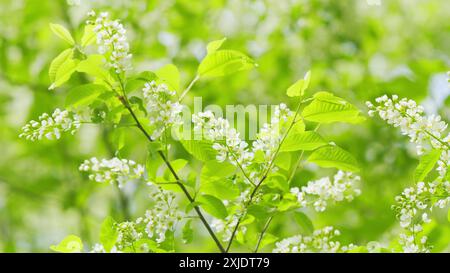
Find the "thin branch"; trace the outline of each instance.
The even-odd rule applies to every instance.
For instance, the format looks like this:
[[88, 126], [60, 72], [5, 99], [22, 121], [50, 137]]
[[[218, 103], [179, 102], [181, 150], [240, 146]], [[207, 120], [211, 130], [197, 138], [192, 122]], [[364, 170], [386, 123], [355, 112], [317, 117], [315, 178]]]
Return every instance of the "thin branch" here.
[[[119, 81], [124, 95], [118, 98], [131, 115], [135, 122], [138, 128], [145, 136], [150, 143], [154, 141], [150, 135], [145, 129], [140, 122], [130, 105], [124, 91], [124, 86], [120, 76], [118, 76]], [[167, 158], [161, 150], [158, 150], [158, 153], [171, 173], [174, 177], [178, 186], [179, 186], [191, 204], [195, 202], [195, 200], [188, 191], [171, 164]], [[209, 224], [198, 206], [194, 206], [194, 209], [210, 235], [213, 239], [219, 249], [222, 253], [226, 251], [225, 250]]]
[[258, 239], [257, 244], [253, 252], [256, 253], [257, 253], [260, 246], [262, 240], [271, 222], [273, 218], [273, 216], [270, 216], [268, 220], [267, 220], [263, 229]]

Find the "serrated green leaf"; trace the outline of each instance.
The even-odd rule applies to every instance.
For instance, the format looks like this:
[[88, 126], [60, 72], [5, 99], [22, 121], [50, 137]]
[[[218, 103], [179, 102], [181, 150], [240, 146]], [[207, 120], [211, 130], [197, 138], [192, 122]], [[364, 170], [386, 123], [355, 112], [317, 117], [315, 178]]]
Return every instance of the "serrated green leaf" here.
[[218, 50], [226, 40], [227, 38], [225, 37], [219, 40], [211, 41], [207, 46], [207, 53], [210, 54], [211, 54]]
[[349, 153], [343, 149], [336, 146], [330, 145], [328, 146], [322, 147], [316, 150], [309, 156], [308, 161], [316, 164], [322, 167], [333, 167], [341, 170], [354, 172], [358, 172], [359, 170], [358, 164], [355, 158]]
[[299, 80], [290, 86], [287, 90], [287, 95], [290, 97], [301, 97], [303, 96], [305, 91], [309, 86], [310, 82], [311, 72], [309, 71], [305, 74], [304, 78]]
[[67, 42], [71, 45], [74, 45], [75, 43], [74, 39], [73, 38], [69, 31], [63, 26], [58, 24], [54, 24], [50, 23], [50, 27], [53, 33], [63, 40]]
[[155, 72], [156, 76], [166, 84], [169, 88], [170, 89], [175, 91], [179, 91], [180, 85], [180, 75], [178, 69], [175, 65], [171, 64], [167, 64]]
[[100, 242], [103, 246], [106, 252], [110, 252], [111, 249], [115, 244], [117, 240], [118, 234], [117, 230], [115, 228], [115, 223], [116, 223], [112, 217], [107, 217], [102, 223], [100, 230]]
[[297, 211], [295, 212], [294, 213], [294, 218], [297, 223], [298, 224], [300, 229], [300, 233], [307, 235], [309, 235], [313, 233], [314, 231], [314, 227], [312, 222], [307, 215], [302, 212]]
[[222, 178], [230, 176], [234, 174], [236, 170], [236, 166], [233, 165], [227, 162], [219, 162], [215, 160], [212, 160], [205, 162], [201, 172], [201, 176], [200, 178], [202, 182], [205, 181], [210, 180], [214, 181]]
[[197, 201], [201, 203], [201, 207], [207, 212], [213, 216], [220, 219], [225, 219], [228, 215], [227, 209], [224, 205], [221, 200], [211, 195], [202, 195], [197, 198]]
[[72, 253], [81, 252], [83, 249], [83, 245], [82, 241], [78, 236], [72, 235], [67, 235], [58, 245], [54, 245], [50, 246], [50, 249], [57, 252], [68, 253]]
[[201, 161], [206, 161], [211, 160], [216, 158], [216, 156], [217, 152], [212, 148], [213, 143], [211, 141], [203, 140], [180, 140], [181, 143], [186, 150], [188, 152], [192, 155], [197, 159]]
[[238, 51], [232, 50], [219, 50], [207, 55], [199, 65], [197, 74], [201, 77], [206, 78], [219, 77], [228, 75], [236, 72], [248, 70], [253, 68], [257, 65], [253, 60], [246, 55]]
[[62, 63], [61, 64], [58, 68], [55, 75], [54, 81], [49, 88], [49, 90], [53, 90], [55, 88], [60, 86], [69, 80], [72, 74], [74, 73], [79, 62], [78, 60], [73, 60], [75, 59], [68, 58]]
[[433, 169], [433, 168], [439, 159], [442, 152], [441, 150], [433, 150], [427, 154], [423, 155], [420, 160], [419, 164], [416, 168], [414, 174], [414, 180], [417, 182], [421, 182]]
[[70, 90], [66, 98], [65, 103], [65, 108], [75, 108], [84, 106], [88, 106], [90, 104], [102, 93], [107, 90], [104, 86], [96, 84], [86, 84], [80, 85], [75, 87]]
[[290, 132], [284, 141], [280, 149], [281, 152], [295, 151], [302, 150], [314, 150], [327, 144], [327, 142], [317, 133], [313, 131], [307, 131], [298, 133], [294, 132]]
[[192, 220], [188, 220], [185, 224], [182, 231], [182, 235], [183, 243], [187, 244], [192, 242], [193, 238], [193, 233], [194, 235], [192, 228], [191, 229], [191, 224]]
[[302, 113], [303, 118], [308, 121], [316, 122], [321, 123], [344, 122], [351, 123], [358, 123], [363, 121], [366, 119], [360, 115], [360, 111], [354, 106], [348, 102], [341, 98], [337, 97], [330, 93], [326, 92], [319, 92], [314, 95], [314, 99], [309, 105], [305, 107]]
[[81, 46], [84, 47], [85, 47], [94, 43], [96, 39], [96, 35], [93, 29], [94, 29], [94, 26], [92, 25], [86, 25], [84, 29], [84, 31], [83, 35], [81, 39]]
[[67, 61], [68, 59], [72, 59], [73, 55], [73, 49], [67, 49], [63, 51], [58, 55], [58, 56], [53, 59], [50, 65], [49, 70], [49, 77], [51, 82], [53, 83], [55, 80], [57, 72], [63, 63]]

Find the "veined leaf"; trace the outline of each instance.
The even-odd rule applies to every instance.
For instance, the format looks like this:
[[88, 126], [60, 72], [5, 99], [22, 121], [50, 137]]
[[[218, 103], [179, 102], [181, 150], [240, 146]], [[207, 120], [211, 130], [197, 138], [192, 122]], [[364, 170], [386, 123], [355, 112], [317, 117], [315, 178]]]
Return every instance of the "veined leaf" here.
[[319, 92], [314, 95], [313, 101], [307, 106], [303, 109], [302, 115], [305, 120], [321, 123], [343, 122], [354, 123], [362, 122], [365, 118], [359, 115], [360, 111], [354, 106], [348, 102], [327, 92]]
[[205, 163], [202, 169], [200, 177], [200, 192], [210, 195], [214, 196], [220, 199], [226, 199], [228, 200], [236, 198], [240, 192], [238, 187], [233, 182], [226, 178], [236, 172], [236, 167], [229, 163], [225, 162], [220, 163], [215, 160], [210, 160]]
[[80, 62], [76, 68], [76, 71], [87, 74], [105, 81], [110, 83], [114, 82], [114, 80], [110, 74], [109, 71], [104, 68], [104, 56], [96, 54], [88, 56], [88, 58]]
[[50, 246], [50, 249], [57, 252], [67, 253], [71, 253], [80, 252], [83, 250], [83, 244], [81, 240], [78, 236], [73, 235], [69, 235], [63, 239], [58, 245], [54, 245]]
[[175, 91], [179, 91], [180, 85], [180, 75], [178, 69], [175, 65], [171, 64], [167, 64], [155, 72], [156, 76], [160, 79], [166, 84], [168, 85], [169, 89], [171, 89]]
[[310, 81], [311, 72], [309, 71], [305, 74], [304, 78], [299, 80], [292, 85], [287, 89], [287, 95], [290, 97], [302, 97], [304, 94], [305, 90], [309, 87]]
[[233, 165], [227, 162], [219, 162], [215, 160], [212, 160], [205, 162], [201, 172], [201, 181], [211, 180], [215, 180], [230, 176], [235, 173], [236, 169], [237, 168]]
[[65, 104], [66, 108], [76, 108], [82, 106], [86, 106], [93, 102], [100, 94], [106, 90], [104, 86], [96, 84], [85, 84], [73, 88], [70, 90], [66, 98]]
[[226, 40], [227, 38], [225, 37], [219, 40], [211, 41], [207, 46], [207, 53], [210, 54], [211, 54], [218, 50]]
[[216, 156], [217, 152], [212, 148], [212, 143], [211, 141], [203, 140], [180, 140], [183, 146], [186, 150], [188, 152], [192, 155], [197, 159], [201, 161], [206, 161], [211, 160], [216, 158]]
[[421, 182], [432, 170], [435, 165], [439, 159], [442, 152], [441, 150], [432, 150], [431, 152], [421, 157], [419, 165], [416, 168], [414, 174], [414, 180], [417, 182]]
[[342, 170], [354, 172], [358, 172], [359, 170], [358, 164], [355, 158], [349, 153], [340, 147], [330, 145], [328, 146], [322, 147], [316, 150], [309, 156], [308, 161], [316, 164], [322, 167], [333, 167]]
[[197, 201], [201, 203], [201, 207], [207, 212], [213, 216], [218, 218], [221, 219], [225, 219], [228, 215], [226, 208], [220, 199], [210, 195], [202, 195], [197, 198]]
[[182, 235], [183, 243], [187, 244], [191, 242], [192, 242], [193, 238], [193, 229], [191, 228], [191, 224], [192, 220], [188, 220], [185, 224], [182, 230]]
[[301, 230], [300, 231], [302, 234], [309, 235], [313, 233], [314, 231], [314, 227], [312, 222], [307, 215], [302, 212], [297, 211], [295, 212], [294, 213], [294, 218]]
[[94, 31], [93, 32], [94, 26], [92, 25], [86, 25], [84, 29], [84, 31], [83, 35], [81, 39], [81, 46], [84, 47], [85, 47], [94, 43], [96, 39], [96, 35]]
[[53, 33], [63, 40], [67, 42], [71, 45], [74, 45], [75, 43], [75, 42], [72, 36], [68, 30], [63, 26], [58, 24], [52, 24], [51, 22], [50, 27]]
[[285, 140], [280, 148], [281, 153], [282, 152], [302, 150], [314, 150], [327, 144], [327, 142], [317, 133], [313, 131], [306, 131], [298, 133], [294, 132], [289, 133]]
[[237, 72], [251, 69], [255, 67], [256, 63], [250, 58], [246, 55], [238, 51], [232, 50], [217, 50], [206, 56], [200, 64], [198, 68], [198, 76], [206, 78], [219, 77], [231, 74]]
[[72, 74], [74, 73], [79, 62], [78, 60], [75, 60], [71, 58], [67, 58], [64, 62], [61, 63], [56, 71], [55, 77], [53, 82], [49, 88], [49, 90], [51, 90], [55, 88], [60, 86], [69, 80]]
[[107, 217], [103, 222], [101, 226], [100, 233], [100, 242], [103, 246], [106, 252], [109, 252], [114, 245], [115, 245], [118, 235], [118, 233], [114, 226], [115, 222], [113, 218], [111, 217]]
[[71, 59], [73, 56], [73, 49], [67, 49], [63, 51], [58, 55], [58, 56], [53, 59], [50, 65], [49, 70], [49, 77], [51, 82], [54, 82], [56, 77], [57, 72], [63, 63], [69, 59]]

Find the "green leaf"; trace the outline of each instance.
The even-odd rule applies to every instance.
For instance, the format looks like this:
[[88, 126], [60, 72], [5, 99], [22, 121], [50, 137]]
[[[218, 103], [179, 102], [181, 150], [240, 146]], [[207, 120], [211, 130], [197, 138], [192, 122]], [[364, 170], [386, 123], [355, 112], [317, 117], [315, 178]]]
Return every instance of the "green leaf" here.
[[96, 35], [94, 31], [93, 32], [94, 26], [92, 25], [86, 25], [84, 29], [84, 31], [83, 35], [81, 39], [81, 46], [84, 47], [85, 47], [92, 44], [96, 41]]
[[239, 188], [230, 180], [225, 178], [233, 175], [236, 171], [236, 167], [228, 162], [224, 162], [220, 163], [215, 160], [211, 160], [206, 162], [203, 167], [201, 172], [200, 179], [200, 192], [211, 195], [221, 199], [232, 199], [236, 198], [239, 194]]
[[212, 148], [212, 144], [213, 145], [211, 141], [203, 140], [180, 140], [181, 143], [186, 150], [188, 152], [192, 155], [197, 159], [201, 161], [206, 161], [211, 160], [216, 158], [216, 156], [217, 152]]
[[226, 162], [219, 162], [215, 160], [211, 160], [206, 162], [205, 163], [201, 172], [201, 178], [200, 178], [202, 182], [208, 180], [216, 180], [233, 175], [236, 171], [236, 167], [230, 163]]
[[201, 203], [201, 207], [207, 212], [213, 216], [220, 219], [225, 219], [228, 215], [226, 208], [220, 199], [210, 195], [202, 195], [197, 198], [197, 201]]
[[76, 68], [76, 71], [90, 75], [96, 78], [98, 78], [107, 82], [112, 83], [114, 82], [114, 80], [110, 74], [109, 71], [104, 68], [104, 56], [96, 54], [92, 55], [90, 55], [84, 60], [80, 62]]
[[287, 89], [287, 95], [290, 97], [301, 97], [303, 96], [305, 91], [309, 86], [310, 82], [311, 72], [309, 71], [305, 74], [304, 78], [299, 80], [292, 85]]
[[308, 161], [316, 164], [322, 167], [334, 167], [341, 170], [349, 171], [354, 172], [358, 172], [359, 170], [358, 164], [355, 158], [349, 153], [343, 149], [336, 146], [331, 145], [323, 147], [316, 150], [309, 156]]
[[72, 74], [74, 73], [79, 62], [78, 60], [75, 60], [71, 58], [67, 58], [59, 65], [57, 70], [56, 71], [55, 77], [53, 82], [49, 88], [49, 90], [53, 90], [55, 88], [60, 86], [69, 80]]
[[100, 229], [100, 242], [103, 246], [106, 252], [110, 252], [111, 248], [115, 245], [116, 241], [117, 241], [118, 233], [115, 227], [115, 223], [116, 223], [112, 217], [107, 217], [103, 222]]
[[238, 51], [232, 50], [219, 50], [207, 55], [200, 64], [197, 72], [200, 77], [208, 78], [225, 76], [236, 72], [248, 70], [253, 68], [257, 65], [253, 60], [246, 55]]
[[211, 54], [218, 50], [226, 40], [227, 38], [225, 37], [219, 40], [216, 40], [209, 43], [208, 42], [207, 49], [207, 54]]
[[270, 233], [266, 232], [260, 243], [259, 248], [260, 249], [264, 248], [264, 247], [272, 244], [278, 241], [279, 239], [280, 238]]
[[125, 89], [126, 93], [129, 93], [133, 91], [138, 89], [142, 89], [145, 83], [150, 82], [157, 79], [157, 78], [156, 74], [150, 71], [144, 71], [135, 76], [129, 78], [126, 83]]
[[276, 158], [274, 164], [284, 170], [289, 170], [291, 165], [291, 155], [290, 153], [280, 152]]
[[106, 90], [104, 86], [96, 84], [86, 84], [80, 85], [75, 87], [70, 90], [66, 98], [65, 103], [65, 108], [77, 108], [83, 106], [87, 106], [93, 102], [96, 98]]
[[167, 64], [155, 72], [156, 76], [160, 79], [166, 84], [167, 84], [169, 88], [173, 90], [178, 91], [180, 87], [180, 75], [178, 69], [175, 65], [171, 64]]
[[328, 144], [317, 132], [312, 131], [299, 132], [301, 133], [292, 132], [288, 134], [279, 150], [283, 152], [303, 150], [313, 150]]
[[50, 249], [57, 252], [67, 253], [71, 253], [80, 252], [83, 250], [83, 244], [81, 240], [78, 236], [73, 235], [69, 235], [63, 239], [58, 245], [54, 245], [50, 246]]
[[342, 122], [353, 123], [357, 123], [361, 122], [365, 120], [365, 118], [359, 115], [360, 111], [354, 106], [341, 98], [337, 97], [330, 93], [326, 92], [319, 92], [314, 95], [313, 101], [307, 106], [303, 109], [302, 115], [305, 120], [314, 122], [323, 123]]
[[65, 63], [67, 60], [72, 59], [73, 55], [73, 49], [67, 49], [63, 51], [58, 55], [58, 56], [53, 59], [50, 65], [49, 70], [49, 77], [51, 82], [53, 83], [55, 80], [57, 72], [63, 63]]
[[420, 160], [419, 164], [416, 168], [414, 174], [414, 180], [417, 182], [421, 182], [433, 169], [433, 168], [439, 159], [442, 151], [440, 150], [433, 150], [427, 154], [423, 155]]
[[191, 224], [192, 220], [188, 220], [185, 224], [182, 230], [182, 235], [183, 243], [186, 244], [191, 243], [193, 239], [193, 231], [191, 227]]
[[71, 45], [74, 45], [75, 43], [74, 39], [73, 38], [69, 31], [63, 26], [58, 24], [54, 24], [50, 23], [50, 27], [53, 33], [63, 40], [67, 42]]
[[295, 212], [294, 213], [294, 218], [297, 223], [298, 224], [300, 229], [300, 233], [307, 235], [309, 235], [313, 233], [314, 231], [314, 227], [312, 222], [307, 215], [302, 212], [297, 211]]

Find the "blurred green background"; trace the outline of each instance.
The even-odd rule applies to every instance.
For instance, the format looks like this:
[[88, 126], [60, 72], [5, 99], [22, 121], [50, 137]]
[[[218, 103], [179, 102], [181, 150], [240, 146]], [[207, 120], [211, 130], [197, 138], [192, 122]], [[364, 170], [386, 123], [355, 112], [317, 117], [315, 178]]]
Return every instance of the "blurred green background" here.
[[[386, 93], [409, 97], [423, 103], [428, 113], [438, 113], [448, 122], [450, 118], [450, 93], [446, 75], [450, 62], [450, 0], [381, 0], [381, 5], [371, 5], [365, 0], [270, 0], [260, 1], [238, 0], [178, 0], [133, 0], [69, 0], [49, 1], [27, 0], [0, 0], [0, 252], [47, 252], [49, 245], [59, 242], [66, 234], [78, 234], [89, 246], [98, 241], [99, 227], [104, 217], [111, 214], [117, 220], [140, 216], [148, 203], [145, 187], [137, 186], [120, 195], [116, 189], [89, 181], [78, 172], [78, 166], [84, 159], [92, 157], [110, 157], [115, 153], [111, 143], [111, 128], [91, 125], [84, 126], [78, 134], [57, 141], [27, 142], [18, 138], [19, 130], [27, 121], [64, 104], [64, 98], [68, 88], [85, 80], [75, 74], [69, 83], [55, 91], [49, 91], [48, 68], [51, 60], [67, 46], [50, 32], [49, 23], [60, 23], [80, 37], [86, 13], [91, 9], [110, 12], [112, 18], [120, 18], [127, 29], [135, 71], [156, 69], [168, 63], [174, 63], [180, 69], [183, 82], [187, 84], [194, 75], [200, 59], [204, 56], [206, 42], [224, 37], [228, 38], [225, 47], [243, 51], [256, 60], [260, 67], [254, 70], [196, 84], [185, 103], [190, 104], [194, 95], [203, 97], [203, 104], [276, 104], [282, 102], [294, 105], [285, 95], [286, 88], [311, 68], [313, 77], [310, 92], [325, 90], [333, 92], [355, 104], [366, 113], [364, 102]], [[309, 213], [316, 226], [334, 225], [342, 231], [342, 242], [364, 244], [375, 240], [387, 243], [400, 227], [391, 208], [395, 196], [412, 183], [412, 172], [418, 161], [406, 138], [377, 119], [368, 119], [364, 124], [323, 126], [320, 132], [351, 152], [362, 164], [362, 195], [352, 202], [335, 206], [321, 214]], [[429, 242], [435, 246], [434, 251], [449, 251], [450, 230], [445, 211], [435, 211]], [[121, 155], [145, 163], [145, 141], [136, 130], [126, 134], [126, 149]], [[176, 246], [181, 251], [215, 251], [214, 247], [201, 225], [197, 225], [194, 243]], [[287, 215], [274, 221], [272, 229], [286, 237], [296, 234], [295, 226]], [[296, 183], [301, 184], [311, 179], [331, 174], [329, 170], [319, 170], [307, 165], [296, 177]], [[186, 155], [184, 150], [176, 149], [174, 158]]]

